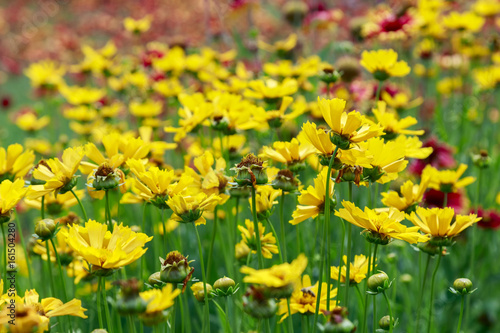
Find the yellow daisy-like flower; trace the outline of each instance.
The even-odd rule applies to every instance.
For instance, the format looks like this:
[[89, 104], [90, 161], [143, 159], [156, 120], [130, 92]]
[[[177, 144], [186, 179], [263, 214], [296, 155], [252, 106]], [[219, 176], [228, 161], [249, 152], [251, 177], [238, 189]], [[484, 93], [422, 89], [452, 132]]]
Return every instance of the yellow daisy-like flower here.
[[475, 13], [482, 16], [493, 16], [499, 13], [500, 13], [500, 3], [496, 0], [476, 0], [472, 7]]
[[465, 31], [476, 32], [480, 31], [485, 22], [484, 18], [475, 14], [474, 12], [467, 12], [461, 13], [454, 11], [444, 17], [443, 22], [444, 26], [450, 29], [461, 31]]
[[400, 192], [401, 196], [395, 191], [386, 192], [382, 193], [383, 200], [381, 200], [384, 205], [388, 207], [393, 207], [401, 211], [407, 212], [415, 208], [422, 200], [424, 194], [428, 186], [430, 181], [429, 177], [424, 175], [419, 185], [414, 184], [411, 180], [406, 181], [400, 188]]
[[395, 138], [398, 134], [411, 135], [420, 135], [424, 134], [424, 130], [408, 130], [409, 127], [418, 123], [416, 118], [409, 116], [399, 120], [397, 113], [389, 112], [386, 107], [386, 103], [382, 101], [377, 102], [378, 108], [372, 110], [379, 125], [383, 127], [385, 133], [386, 133], [384, 137], [389, 140]]
[[[314, 181], [314, 186], [309, 186], [306, 190], [302, 190], [298, 200], [299, 204], [296, 209], [292, 214], [293, 220], [290, 221], [291, 224], [295, 225], [304, 221], [310, 217], [313, 218], [324, 212], [325, 197], [326, 189], [326, 180], [328, 176], [328, 168], [325, 167], [318, 175], [318, 176]], [[334, 181], [330, 181], [329, 197], [334, 199]]]
[[256, 80], [249, 82], [247, 91], [245, 89], [244, 96], [246, 97], [260, 99], [266, 99], [271, 101], [276, 100], [283, 97], [293, 95], [298, 89], [298, 84], [296, 80], [290, 78], [286, 78], [281, 82], [272, 79]]
[[178, 222], [187, 223], [195, 223], [195, 225], [206, 224], [206, 220], [203, 216], [204, 211], [211, 211], [221, 202], [221, 197], [217, 195], [213, 194], [209, 196], [205, 193], [201, 192], [196, 194], [191, 194], [185, 191], [179, 194], [176, 194], [167, 200], [167, 205], [172, 209], [173, 213], [171, 219], [172, 219]]
[[263, 269], [257, 270], [250, 267], [244, 266], [240, 269], [240, 272], [247, 275], [243, 278], [243, 282], [257, 284], [272, 288], [282, 288], [292, 286], [299, 282], [300, 278], [306, 267], [308, 262], [307, 258], [304, 254], [300, 254], [297, 258], [290, 263], [284, 263], [279, 265], [275, 265], [267, 269]]
[[0, 223], [10, 220], [10, 212], [17, 204], [27, 193], [28, 189], [24, 187], [24, 181], [21, 179], [16, 179], [13, 183], [8, 179], [4, 179], [0, 184]]
[[36, 88], [42, 87], [43, 88], [56, 90], [64, 84], [63, 76], [66, 72], [66, 67], [57, 65], [55, 62], [48, 60], [44, 60], [37, 63], [33, 63], [25, 70], [25, 74], [31, 81], [32, 86]]
[[[275, 189], [271, 186], [265, 185], [263, 186], [257, 186], [256, 195], [256, 208], [257, 214], [261, 215], [268, 216], [266, 213], [270, 213], [274, 206], [279, 202], [275, 200], [281, 195], [282, 191]], [[252, 201], [250, 197], [249, 202], [252, 209]]]
[[15, 118], [15, 124], [21, 129], [25, 131], [30, 131], [32, 132], [37, 131], [47, 126], [50, 121], [50, 117], [45, 116], [38, 118], [35, 112], [27, 112]]
[[35, 155], [32, 150], [27, 150], [23, 152], [23, 146], [19, 144], [12, 144], [7, 147], [7, 151], [4, 147], [0, 147], [0, 179], [5, 179], [7, 178], [12, 179], [23, 178], [28, 172], [32, 167], [35, 159]]
[[467, 164], [460, 164], [457, 170], [444, 170], [440, 171], [428, 164], [424, 169], [422, 173], [423, 176], [428, 176], [430, 179], [429, 187], [440, 191], [446, 193], [455, 193], [459, 189], [469, 185], [473, 183], [477, 178], [470, 176], [460, 179], [464, 173], [467, 169]]
[[75, 254], [82, 257], [90, 264], [89, 271], [93, 272], [101, 269], [110, 270], [117, 269], [127, 265], [137, 260], [148, 250], [143, 246], [154, 237], [148, 237], [146, 234], [133, 232], [129, 227], [115, 224], [112, 233], [108, 230], [108, 226], [93, 220], [89, 220], [84, 226], [76, 225], [69, 226], [67, 241], [68, 245], [74, 250]]
[[[350, 264], [349, 280], [349, 284], [352, 285], [360, 283], [364, 279], [365, 279], [368, 272], [368, 258], [363, 255], [355, 255], [354, 262]], [[347, 256], [343, 255], [343, 260], [345, 265], [342, 266], [341, 274], [340, 278], [342, 284], [346, 282], [346, 274]], [[339, 267], [331, 267], [330, 274], [331, 279], [338, 280], [339, 274]]]
[[136, 117], [145, 118], [152, 117], [156, 117], [162, 112], [163, 104], [159, 101], [148, 100], [141, 103], [136, 101], [132, 101], [129, 105], [130, 112]]
[[261, 40], [258, 40], [258, 46], [259, 48], [271, 53], [278, 52], [286, 52], [292, 50], [296, 45], [298, 40], [298, 36], [295, 34], [290, 34], [287, 39], [278, 41], [276, 42], [272, 45], [266, 43]]
[[144, 18], [136, 20], [130, 17], [128, 17], [123, 20], [123, 24], [126, 30], [130, 32], [138, 34], [149, 30], [151, 26], [151, 23], [152, 19], [150, 15], [148, 15], [144, 17]]
[[[271, 259], [273, 253], [275, 254], [279, 253], [275, 238], [271, 232], [265, 234], [265, 227], [260, 222], [258, 223], [260, 242], [261, 240], [261, 250], [263, 258]], [[238, 227], [239, 231], [241, 232], [242, 240], [241, 242], [246, 244], [252, 251], [252, 253], [257, 253], [257, 249], [256, 236], [254, 228], [254, 223], [246, 218], [245, 223], [246, 228], [240, 225]]]
[[60, 88], [60, 92], [67, 101], [69, 103], [73, 105], [88, 105], [93, 104], [102, 99], [106, 95], [106, 91], [104, 89], [84, 87], [72, 86], [63, 86]]
[[404, 92], [405, 91], [398, 92], [393, 96], [386, 91], [382, 91], [381, 94], [382, 99], [387, 103], [387, 105], [395, 109], [399, 112], [409, 109], [415, 108], [423, 103], [423, 98], [419, 96], [410, 102], [410, 95]]
[[348, 149], [352, 143], [358, 143], [383, 134], [383, 129], [379, 126], [369, 122], [357, 111], [344, 112], [346, 103], [346, 101], [342, 99], [336, 98], [330, 100], [324, 99], [320, 99], [318, 96], [318, 105], [323, 117], [331, 129], [334, 136], [332, 139], [334, 143], [342, 149]]
[[454, 209], [449, 207], [445, 208], [428, 208], [418, 207], [416, 211], [411, 213], [411, 215], [407, 215], [407, 217], [412, 223], [420, 228], [422, 232], [432, 237], [431, 242], [435, 242], [438, 239], [448, 239], [456, 236], [464, 230], [481, 220], [476, 214], [464, 215], [456, 215], [455, 221], [452, 223], [453, 218], [455, 217], [455, 213]]
[[309, 142], [305, 140], [298, 141], [295, 137], [289, 142], [284, 142], [278, 141], [273, 143], [273, 148], [266, 146], [263, 147], [262, 154], [259, 155], [259, 157], [263, 158], [267, 157], [273, 160], [287, 165], [288, 168], [293, 168], [294, 165], [301, 164], [305, 161], [305, 159], [316, 152], [315, 147]]
[[427, 158], [433, 151], [433, 147], [422, 147], [423, 144], [418, 137], [414, 136], [410, 137], [403, 135], [399, 135], [393, 141], [399, 145], [404, 147], [405, 153], [406, 158], [410, 158], [423, 159]]
[[390, 77], [403, 77], [409, 74], [411, 69], [405, 61], [397, 61], [398, 55], [393, 49], [381, 49], [380, 50], [368, 51], [363, 51], [360, 63], [366, 70], [373, 74], [374, 78], [380, 81], [384, 81]]
[[329, 134], [323, 129], [317, 128], [316, 124], [308, 121], [307, 123], [303, 124], [302, 129], [306, 139], [318, 150], [320, 154], [328, 157], [332, 156], [335, 149], [335, 145], [331, 142]]
[[404, 146], [394, 141], [384, 142], [383, 138], [373, 138], [361, 144], [361, 148], [366, 150], [368, 155], [372, 156], [370, 161], [371, 167], [363, 170], [365, 178], [367, 178], [372, 182], [378, 182], [383, 184], [396, 178], [398, 173], [404, 170], [409, 162], [405, 158], [405, 151]]
[[[290, 312], [291, 315], [298, 313], [305, 315], [316, 313], [316, 308], [319, 284], [317, 281], [313, 286], [310, 277], [306, 273], [302, 278], [295, 286], [294, 290], [289, 300]], [[328, 303], [327, 294], [327, 283], [323, 281], [320, 298], [319, 313], [322, 313], [327, 310], [327, 301]], [[287, 299], [282, 299], [279, 304], [278, 315], [282, 315], [280, 322], [281, 322], [289, 316]], [[334, 299], [337, 295], [337, 288], [330, 290], [330, 308], [335, 308], [335, 301]]]
[[32, 185], [27, 198], [35, 199], [51, 192], [54, 192], [63, 194], [71, 190], [76, 185], [76, 179], [74, 176], [79, 166], [84, 154], [83, 147], [77, 147], [75, 148], [67, 148], [63, 153], [62, 160], [55, 158], [39, 163], [33, 172], [33, 178], [45, 182], [43, 185]]
[[147, 307], [145, 312], [140, 315], [140, 319], [144, 321], [145, 323], [152, 322], [158, 323], [158, 320], [166, 319], [164, 311], [173, 306], [175, 298], [181, 293], [181, 289], [174, 289], [173, 284], [167, 284], [161, 289], [153, 289], [142, 292], [138, 295], [147, 303]]
[[365, 207], [364, 211], [357, 207], [352, 202], [342, 201], [343, 208], [335, 212], [335, 215], [361, 228], [365, 229], [364, 235], [370, 242], [383, 245], [388, 244], [391, 239], [394, 238], [406, 241], [411, 244], [419, 242], [425, 242], [430, 238], [419, 233], [419, 227], [407, 227], [400, 222], [405, 218], [405, 213], [391, 207], [388, 212], [379, 212]]
[[83, 318], [88, 318], [85, 314], [86, 309], [81, 306], [81, 300], [74, 299], [66, 303], [56, 298], [50, 297], [39, 300], [39, 295], [34, 289], [26, 291], [24, 297], [15, 296], [16, 316], [15, 326], [10, 324], [11, 320], [9, 314], [11, 310], [6, 307], [0, 312], [0, 327], [4, 327], [4, 325], [8, 325], [8, 331], [13, 333], [30, 332], [42, 332], [49, 331], [50, 319], [54, 317], [64, 316], [68, 315]]

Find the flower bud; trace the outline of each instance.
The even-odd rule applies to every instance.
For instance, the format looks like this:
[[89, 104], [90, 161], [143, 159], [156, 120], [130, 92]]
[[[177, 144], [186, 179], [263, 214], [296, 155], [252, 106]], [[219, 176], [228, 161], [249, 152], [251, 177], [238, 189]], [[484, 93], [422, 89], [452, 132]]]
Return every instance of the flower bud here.
[[390, 287], [390, 284], [388, 275], [384, 272], [380, 272], [369, 277], [367, 281], [367, 286], [370, 291], [376, 294], [384, 291]]
[[153, 286], [156, 285], [160, 285], [162, 283], [161, 278], [161, 272], [158, 271], [150, 275], [148, 279], [148, 283]]
[[324, 74], [320, 75], [320, 80], [326, 84], [328, 85], [336, 82], [340, 79], [341, 75], [338, 71], [333, 68], [333, 67], [330, 66], [323, 69], [323, 73]]
[[361, 232], [362, 235], [368, 242], [381, 245], [386, 245], [390, 242], [390, 237], [385, 235], [380, 234], [367, 229]]
[[133, 279], [116, 281], [114, 284], [120, 286], [120, 292], [117, 298], [116, 302], [117, 310], [120, 315], [128, 315], [142, 313], [146, 310], [147, 306], [147, 302], [140, 297], [139, 293], [142, 286], [141, 282], [135, 278], [131, 278]]
[[375, 168], [364, 168], [363, 171], [363, 178], [373, 183], [374, 182], [378, 181], [385, 173], [386, 172], [382, 170], [378, 167], [373, 167]]
[[361, 74], [361, 70], [359, 64], [359, 60], [352, 57], [342, 57], [336, 62], [336, 66], [341, 74], [341, 79], [343, 82], [350, 83]]
[[215, 282], [213, 286], [216, 289], [222, 289], [220, 290], [226, 291], [231, 287], [235, 286], [235, 281], [232, 279], [224, 276], [224, 277], [217, 280]]
[[472, 160], [475, 166], [476, 166], [481, 169], [485, 169], [488, 168], [491, 162], [491, 158], [486, 150], [480, 150], [479, 154], [473, 154], [472, 156]]
[[275, 180], [274, 180], [272, 185], [274, 189], [280, 189], [287, 192], [292, 192], [296, 190], [298, 186], [298, 183], [294, 176], [293, 172], [285, 169], [286, 170], [280, 170], [277, 174]]
[[191, 275], [193, 270], [189, 265], [190, 262], [179, 251], [173, 251], [168, 253], [165, 259], [160, 258], [161, 266], [160, 276], [160, 280], [166, 283], [179, 283], [183, 281]]
[[293, 0], [291, 1], [287, 1], [283, 7], [282, 11], [284, 16], [288, 23], [295, 27], [300, 27], [308, 11], [308, 7], [303, 1], [297, 0]]
[[348, 318], [348, 313], [346, 307], [337, 307], [331, 311], [323, 311], [323, 313], [327, 319], [327, 321], [324, 325], [318, 324], [320, 332], [335, 333], [353, 333], [356, 331], [356, 327]]
[[115, 188], [119, 186], [122, 178], [123, 172], [119, 169], [114, 169], [106, 163], [101, 164], [94, 174], [94, 179], [92, 183], [92, 187], [96, 190], [109, 190]]
[[[205, 302], [204, 283], [202, 282], [197, 282], [190, 287], [193, 292], [194, 297], [200, 302]], [[209, 299], [213, 297], [211, 293], [213, 289], [211, 285], [207, 283], [206, 285], [206, 289], [208, 294], [208, 296], [207, 296]]]
[[463, 295], [461, 296], [472, 293], [477, 289], [472, 290], [473, 286], [472, 281], [466, 278], [459, 278], [454, 281], [453, 286], [450, 290], [453, 293], [457, 295]]
[[54, 234], [56, 229], [56, 225], [52, 219], [44, 219], [37, 222], [36, 221], [35, 229], [35, 233], [41, 240], [45, 241], [49, 239], [51, 239]]
[[66, 183], [63, 187], [59, 189], [58, 193], [60, 194], [64, 194], [72, 190], [77, 184], [78, 178], [80, 176], [73, 176], [70, 181]]
[[389, 331], [392, 323], [391, 324], [391, 320], [393, 323], [393, 321], [389, 315], [387, 315], [383, 317], [379, 320], [379, 326], [382, 330], [387, 331]]
[[234, 179], [236, 183], [240, 186], [255, 185], [262, 185], [268, 183], [268, 177], [264, 166], [262, 160], [253, 154], [247, 154], [242, 160], [235, 168], [232, 168], [232, 170], [236, 171], [236, 175]]
[[274, 298], [270, 298], [266, 296], [264, 292], [263, 287], [250, 286], [247, 291], [243, 297], [243, 308], [246, 313], [253, 317], [258, 319], [265, 318], [269, 318], [275, 315], [277, 308]]
[[413, 281], [413, 277], [409, 274], [402, 274], [400, 277], [400, 281], [403, 283], [408, 284], [412, 282]]
[[349, 139], [340, 135], [336, 133], [333, 133], [330, 135], [330, 139], [332, 143], [340, 149], [344, 150], [348, 150], [350, 147], [350, 143]]

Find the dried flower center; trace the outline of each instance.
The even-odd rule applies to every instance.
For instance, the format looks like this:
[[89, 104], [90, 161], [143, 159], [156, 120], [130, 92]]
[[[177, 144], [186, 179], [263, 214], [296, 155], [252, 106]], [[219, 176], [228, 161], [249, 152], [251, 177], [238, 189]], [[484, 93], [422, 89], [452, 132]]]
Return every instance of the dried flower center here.
[[100, 166], [99, 167], [95, 174], [97, 176], [106, 177], [114, 172], [114, 169], [109, 166], [110, 165], [104, 164]]

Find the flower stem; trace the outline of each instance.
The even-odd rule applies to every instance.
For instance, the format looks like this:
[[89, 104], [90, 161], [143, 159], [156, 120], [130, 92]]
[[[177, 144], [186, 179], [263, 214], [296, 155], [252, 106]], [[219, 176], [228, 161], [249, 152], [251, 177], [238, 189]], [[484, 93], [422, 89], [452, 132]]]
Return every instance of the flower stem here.
[[[141, 256], [140, 267], [140, 276], [141, 280], [144, 280], [145, 261], [145, 260], [145, 255]], [[142, 229], [141, 232], [146, 233], [145, 226], [145, 219], [147, 203], [145, 202], [144, 204], [143, 211], [141, 229]]]
[[206, 278], [203, 255], [202, 250], [202, 246], [199, 234], [196, 226], [193, 222], [193, 227], [195, 228], [196, 238], [197, 236], [198, 247], [200, 259], [200, 263], [201, 267], [203, 283], [204, 291], [204, 299], [205, 303], [204, 312], [204, 319], [203, 321], [207, 328], [207, 331], [210, 332], [209, 306], [207, 289], [206, 282]]
[[100, 290], [102, 293], [102, 298], [104, 302], [104, 306], [106, 322], [108, 327], [108, 331], [111, 333], [114, 331], [113, 325], [111, 323], [111, 318], [108, 307], [107, 302], [105, 280], [103, 277], [99, 277]]
[[59, 273], [62, 285], [63, 294], [64, 298], [64, 302], [67, 302], [68, 300], [66, 289], [65, 278], [63, 274], [62, 268], [59, 255], [57, 251], [57, 249], [53, 240], [53, 238], [50, 238], [50, 241], [54, 250], [56, 259], [58, 266]]
[[41, 218], [42, 220], [45, 219], [45, 196], [42, 196], [41, 201]]
[[163, 249], [165, 256], [167, 252], [167, 233], [165, 221], [164, 212], [165, 209], [163, 207], [161, 210], [161, 219], [163, 230]]
[[49, 242], [47, 241], [45, 241], [47, 257], [47, 263], [49, 274], [50, 283], [51, 289], [52, 297], [56, 297], [55, 290], [54, 279], [53, 279], [51, 263], [51, 258], [49, 246]]
[[389, 299], [388, 298], [385, 291], [383, 291], [383, 294], [387, 304], [390, 318], [389, 322], [390, 326], [390, 333], [394, 332], [393, 331], [393, 317], [391, 308]]
[[18, 231], [21, 244], [25, 257], [27, 265], [28, 274], [30, 286], [31, 288], [35, 288], [33, 281], [31, 270], [31, 264], [29, 259], [29, 255], [27, 249], [25, 245], [22, 227], [20, 221], [19, 216], [16, 210], [14, 210], [16, 222], [17, 222]]
[[444, 193], [443, 208], [446, 208], [448, 205], [448, 192], [446, 192]]
[[375, 105], [376, 107], [378, 100], [379, 102], [380, 96], [382, 85], [382, 81], [378, 81], [377, 89], [376, 92], [375, 101]]
[[419, 296], [420, 294], [419, 299], [417, 307], [417, 312], [416, 327], [415, 332], [418, 332], [420, 316], [421, 316], [421, 306], [423, 298], [424, 290], [426, 282], [427, 274], [431, 257], [431, 255], [428, 255], [425, 268], [420, 291]]
[[[373, 330], [375, 331], [376, 326], [377, 324], [376, 305], [376, 299], [374, 296], [373, 301]], [[371, 273], [373, 273], [375, 269], [376, 257], [377, 256], [378, 244], [375, 244], [374, 250], [373, 254], [372, 265]]]
[[[337, 290], [340, 290], [341, 284], [341, 274], [342, 270], [341, 269], [344, 262], [343, 258], [344, 256], [344, 249], [345, 233], [346, 233], [345, 229], [345, 225], [344, 221], [340, 218], [342, 230], [341, 231], [341, 245], [340, 250], [339, 269], [337, 283]], [[337, 298], [336, 302], [336, 306], [339, 305], [340, 300], [338, 296]], [[346, 274], [346, 280], [348, 279]]]
[[372, 243], [368, 242], [369, 246], [368, 251], [368, 270], [367, 275], [365, 281], [365, 289], [364, 310], [362, 326], [361, 333], [365, 333], [365, 328], [367, 331], [368, 327], [367, 323], [368, 303], [368, 294], [366, 293], [367, 289], [367, 281], [368, 279], [371, 275], [371, 262], [372, 258], [371, 245]]
[[439, 247], [438, 261], [437, 261], [432, 277], [431, 281], [430, 300], [428, 322], [427, 332], [429, 333], [431, 332], [432, 324], [433, 301], [433, 299], [435, 278], [438, 270], [442, 255], [442, 249], [443, 248]]
[[286, 238], [285, 233], [284, 212], [284, 208], [285, 196], [286, 192], [282, 191], [281, 199], [280, 204], [280, 228], [282, 240], [283, 240], [282, 247], [280, 250], [280, 254], [283, 253], [283, 258], [282, 262], [287, 262]]
[[4, 259], [4, 263], [3, 267], [4, 277], [3, 279], [4, 283], [8, 283], [7, 276], [7, 240], [5, 232], [4, 224], [2, 223], [0, 223], [1, 228], [3, 237], [3, 247]]
[[211, 239], [208, 256], [207, 263], [207, 272], [206, 276], [210, 279], [211, 263], [212, 256], [215, 239], [216, 234], [217, 230], [218, 216], [217, 218], [218, 208], [218, 204], [214, 209], [214, 214], [213, 227]]
[[104, 328], [103, 320], [102, 315], [102, 293], [100, 292], [101, 284], [101, 278], [99, 278], [98, 281], [98, 290], [99, 288], [97, 295], [97, 309], [99, 325], [100, 328]]
[[105, 190], [105, 202], [106, 208], [105, 206], [106, 212], [107, 218], [106, 218], [109, 230], [113, 233], [113, 229], [111, 216], [109, 202], [109, 190]]
[[252, 200], [252, 209], [254, 224], [254, 230], [257, 246], [258, 268], [261, 269], [263, 268], [263, 262], [261, 246], [260, 234], [258, 226], [258, 221], [256, 209], [256, 195], [255, 186], [253, 185], [251, 186]]
[[[345, 298], [344, 302], [345, 306], [349, 308], [349, 304], [348, 302], [349, 298], [350, 276], [350, 269], [351, 255], [352, 239], [351, 235], [352, 233], [351, 229], [352, 225], [353, 224], [349, 223], [347, 225], [347, 250], [346, 271], [346, 281], [345, 294]], [[351, 203], [352, 201], [352, 182], [348, 182], [348, 199]]]
[[[76, 199], [81, 209], [84, 219], [85, 223], [86, 222], [88, 221], [88, 217], [85, 209], [79, 198], [76, 194], [72, 188], [71, 190], [70, 190], [73, 195]], [[106, 192], [107, 194], [107, 191]]]
[[274, 237], [275, 237], [277, 246], [279, 250], [280, 263], [284, 263], [283, 258], [280, 248], [281, 249], [279, 241], [279, 238], [274, 227], [269, 219], [270, 218], [266, 218], [266, 220], [271, 230]]
[[462, 295], [461, 304], [460, 317], [459, 315], [458, 327], [456, 332], [459, 333], [461, 333], [460, 332], [462, 321], [464, 309], [464, 299], [465, 295]]

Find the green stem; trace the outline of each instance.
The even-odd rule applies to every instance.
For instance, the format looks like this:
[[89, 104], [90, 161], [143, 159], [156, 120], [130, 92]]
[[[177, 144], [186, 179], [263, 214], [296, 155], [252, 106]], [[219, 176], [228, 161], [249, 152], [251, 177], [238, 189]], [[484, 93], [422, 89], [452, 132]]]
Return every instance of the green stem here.
[[57, 249], [53, 240], [53, 238], [50, 238], [50, 241], [54, 250], [56, 259], [58, 266], [59, 273], [62, 285], [63, 294], [64, 298], [64, 302], [66, 302], [69, 300], [68, 299], [66, 291], [65, 277], [64, 277], [61, 264], [59, 255]]
[[437, 262], [433, 273], [431, 282], [430, 299], [429, 309], [428, 322], [427, 332], [429, 333], [431, 332], [432, 324], [433, 303], [434, 289], [434, 284], [437, 273], [441, 259], [442, 255], [442, 249], [443, 248], [439, 247], [438, 260]]
[[105, 190], [105, 200], [106, 212], [107, 218], [106, 218], [109, 230], [111, 231], [109, 232], [113, 232], [113, 229], [111, 216], [109, 202], [109, 194], [108, 196], [109, 190]]
[[2, 223], [0, 223], [1, 228], [3, 237], [3, 244], [4, 262], [4, 266], [3, 264], [4, 270], [3, 268], [4, 276], [3, 280], [6, 284], [8, 283], [7, 276], [7, 239], [5, 231], [4, 224]]
[[97, 310], [98, 315], [99, 327], [104, 329], [104, 327], [102, 315], [102, 293], [100, 292], [101, 284], [101, 279], [99, 276], [98, 283], [98, 290], [99, 288], [97, 295]]
[[[344, 263], [343, 256], [344, 258], [344, 251], [345, 233], [346, 233], [345, 226], [343, 219], [340, 219], [342, 228], [341, 231], [341, 243], [340, 250], [339, 269], [337, 283], [337, 290], [339, 291], [341, 287], [341, 270], [342, 266]], [[337, 296], [336, 305], [339, 305], [340, 301], [340, 300], [339, 296], [338, 298]], [[346, 276], [346, 284], [348, 284], [347, 281], [347, 273]]]
[[20, 238], [21, 245], [23, 249], [24, 254], [27, 265], [28, 275], [30, 284], [30, 288], [35, 288], [35, 286], [33, 282], [31, 270], [31, 264], [29, 258], [29, 256], [24, 240], [23, 232], [21, 224], [19, 217], [19, 215], [16, 210], [14, 210], [16, 222], [17, 222], [19, 236]]
[[165, 255], [168, 253], [167, 248], [167, 233], [165, 221], [164, 212], [165, 209], [163, 207], [161, 210], [161, 219], [163, 230], [163, 250]]
[[363, 308], [364, 308], [364, 302], [363, 297], [361, 291], [359, 287], [359, 284], [356, 283], [355, 286], [356, 292], [357, 290], [358, 301], [359, 305], [358, 303], [360, 309]]
[[368, 242], [368, 270], [367, 275], [365, 279], [365, 287], [364, 289], [365, 293], [364, 306], [364, 310], [362, 326], [361, 333], [365, 333], [366, 332], [364, 331], [368, 329], [367, 321], [368, 305], [368, 294], [366, 293], [367, 289], [367, 281], [368, 279], [371, 275], [371, 262], [372, 258], [371, 245], [372, 243]]
[[462, 320], [464, 309], [464, 299], [465, 295], [462, 295], [461, 304], [460, 317], [459, 315], [458, 327], [456, 332], [459, 333], [461, 328]]
[[[325, 218], [324, 223], [324, 227], [323, 238], [321, 244], [321, 252], [320, 259], [321, 257], [319, 276], [318, 294], [316, 295], [321, 295], [322, 284], [323, 278], [323, 274], [325, 262], [323, 259], [325, 256], [325, 251], [326, 245], [325, 247], [327, 231], [327, 226], [328, 224]], [[313, 323], [314, 327], [316, 327], [319, 314], [320, 300], [321, 297], [317, 297], [317, 299]], [[319, 216], [318, 219], [319, 221]]]
[[257, 250], [258, 264], [258, 268], [261, 269], [263, 268], [263, 260], [262, 256], [261, 243], [259, 230], [258, 225], [258, 221], [256, 209], [256, 194], [255, 187], [253, 184], [251, 187], [252, 199], [251, 197], [252, 203], [252, 209], [254, 224], [254, 231], [256, 236]]
[[[73, 195], [76, 199], [81, 209], [85, 222], [89, 221], [88, 220], [87, 214], [85, 209], [79, 198], [76, 194], [72, 188], [71, 190], [70, 190]], [[107, 191], [106, 192], [107, 194]]]
[[[376, 304], [376, 299], [374, 296], [373, 301], [373, 328], [374, 332], [377, 326]], [[372, 267], [371, 272], [373, 273], [375, 269], [376, 258], [377, 256], [378, 244], [375, 244], [373, 255], [372, 263]]]
[[207, 330], [209, 333], [210, 331], [209, 306], [208, 300], [208, 296], [206, 282], [206, 273], [204, 265], [204, 261], [203, 257], [201, 240], [196, 226], [193, 222], [193, 227], [195, 228], [196, 238], [197, 236], [198, 247], [200, 259], [200, 263], [201, 267], [203, 283], [204, 293], [204, 299], [205, 303], [204, 312], [204, 323], [208, 329]]
[[136, 332], [135, 327], [135, 325], [133, 319], [131, 315], [126, 316], [128, 317], [128, 320], [130, 328], [132, 333], [135, 333]]
[[394, 321], [391, 308], [390, 302], [387, 296], [385, 291], [383, 291], [383, 294], [387, 304], [390, 318], [389, 324], [390, 322], [390, 333], [394, 332], [393, 331], [393, 323]]
[[448, 203], [448, 192], [445, 192], [444, 195], [443, 208], [446, 208]]
[[212, 256], [215, 239], [216, 234], [217, 230], [217, 225], [218, 219], [217, 215], [218, 211], [218, 206], [216, 206], [214, 210], [214, 214], [213, 227], [211, 239], [208, 256], [207, 263], [207, 272], [206, 276], [210, 279], [211, 267]]
[[227, 314], [218, 303], [214, 300], [212, 300], [213, 302], [216, 306], [219, 312], [222, 316], [223, 321], [223, 325], [225, 326], [224, 332], [230, 331], [230, 327], [229, 322], [227, 315]]
[[280, 204], [280, 225], [281, 237], [283, 241], [282, 246], [281, 250], [280, 248], [280, 253], [283, 253], [283, 258], [284, 262], [288, 262], [287, 259], [286, 240], [285, 231], [284, 210], [285, 196], [286, 192], [282, 191], [281, 199]]
[[380, 97], [381, 90], [382, 86], [382, 81], [378, 81], [378, 83], [376, 93], [375, 102], [375, 106], [377, 106], [377, 102], [379, 101]]
[[421, 314], [421, 306], [423, 298], [424, 290], [426, 282], [429, 265], [430, 263], [431, 255], [428, 255], [424, 271], [424, 274], [422, 278], [422, 282], [420, 291], [419, 296], [419, 300], [417, 306], [417, 311], [416, 315], [417, 315], [415, 332], [419, 332], [419, 322]]
[[104, 277], [99, 277], [100, 282], [100, 286], [104, 303], [105, 316], [107, 325], [108, 327], [108, 331], [111, 333], [114, 331], [113, 325], [111, 323], [111, 318], [108, 307], [107, 301], [106, 290], [105, 281]]
[[45, 219], [45, 196], [42, 196], [41, 201], [41, 218], [42, 220]]
[[[144, 274], [145, 264], [145, 255], [141, 256], [140, 267], [140, 274], [141, 280], [144, 280], [145, 278]], [[143, 212], [141, 228], [143, 233], [146, 233], [145, 226], [145, 219], [147, 203], [145, 201], [144, 203]]]
[[49, 242], [47, 241], [45, 241], [47, 257], [47, 263], [49, 274], [50, 283], [51, 289], [52, 297], [56, 297], [55, 290], [54, 279], [53, 279], [51, 263], [51, 258], [49, 246]]
[[[352, 239], [351, 235], [352, 233], [351, 229], [353, 224], [349, 223], [347, 225], [347, 252], [346, 273], [346, 281], [345, 294], [345, 298], [344, 302], [345, 306], [349, 308], [349, 304], [348, 302], [349, 298], [350, 276], [350, 270]], [[348, 199], [351, 203], [352, 201], [352, 182], [348, 182]]]
[[[276, 242], [278, 249], [281, 249], [280, 245], [279, 238], [274, 227], [269, 219], [270, 218], [266, 218], [266, 221], [270, 228], [274, 237], [275, 237], [276, 241]], [[280, 263], [284, 263], [283, 258], [281, 251], [279, 251]]]

